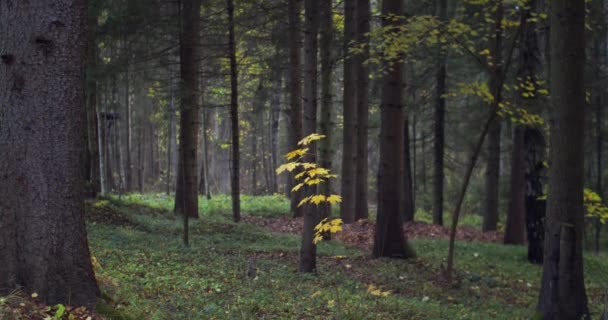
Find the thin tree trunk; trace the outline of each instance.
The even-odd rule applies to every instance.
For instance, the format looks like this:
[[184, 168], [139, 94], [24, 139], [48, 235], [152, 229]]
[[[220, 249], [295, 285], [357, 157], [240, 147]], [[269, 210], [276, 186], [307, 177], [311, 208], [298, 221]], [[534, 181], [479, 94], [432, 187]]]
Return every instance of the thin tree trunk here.
[[554, 117], [551, 128], [550, 161], [544, 260], [540, 294], [537, 309], [543, 319], [590, 319], [585, 289], [583, 269], [582, 243], [584, 224], [583, 193], [584, 133], [585, 104], [584, 74], [585, 58], [585, 0], [552, 0], [550, 9], [551, 35], [551, 86], [551, 103]]
[[[502, 121], [498, 120], [492, 123], [488, 133], [487, 150], [487, 158], [485, 182], [485, 194], [483, 210], [483, 231], [496, 231], [499, 214], [498, 212], [499, 198], [500, 162], [501, 129]], [[501, 102], [501, 94], [503, 82], [502, 39], [503, 0], [495, 0], [493, 9], [494, 13], [493, 19], [494, 23], [494, 34], [490, 42], [490, 58], [493, 64], [489, 67], [490, 77], [490, 89], [494, 98], [492, 103], [498, 106]], [[522, 231], [524, 226], [522, 223], [521, 229]], [[493, 106], [492, 110], [497, 109]]]
[[404, 202], [403, 209], [404, 222], [409, 222], [414, 220], [415, 208], [414, 195], [412, 181], [411, 159], [410, 154], [409, 122], [406, 116], [404, 120], [404, 154], [403, 163], [404, 167], [403, 172], [404, 185], [403, 204]]
[[[96, 79], [97, 63], [96, 37], [89, 35], [87, 47], [87, 76], [86, 80], [87, 90], [87, 118], [88, 140], [88, 146], [90, 158], [90, 184], [93, 198], [98, 195], [101, 191], [100, 155], [99, 142], [99, 131], [97, 107], [99, 98], [97, 89], [98, 84]], [[88, 12], [88, 26], [90, 34], [95, 34], [97, 25], [96, 12]]]
[[[438, 68], [436, 76], [436, 103], [434, 113], [434, 140], [433, 151], [434, 155], [433, 170], [433, 223], [439, 225], [443, 225], [443, 217], [444, 181], [445, 177], [444, 168], [445, 128], [445, 113], [446, 101], [445, 97], [446, 91], [446, 68], [447, 60], [444, 48], [440, 48], [438, 56]], [[437, 0], [438, 5], [437, 10], [438, 16], [443, 24], [447, 23], [447, 0]]]
[[232, 143], [231, 148], [232, 154], [231, 187], [233, 220], [236, 222], [240, 221], [241, 217], [240, 208], [240, 187], [239, 160], [240, 154], [239, 135], [238, 100], [238, 82], [236, 55], [234, 25], [234, 9], [233, 0], [227, 0], [229, 39], [229, 46], [228, 51], [230, 62], [231, 96], [231, 102], [230, 113], [231, 121]]
[[505, 244], [518, 244], [523, 245], [525, 242], [525, 232], [526, 220], [525, 216], [526, 210], [525, 206], [526, 188], [526, 170], [524, 134], [525, 128], [521, 125], [516, 125], [513, 131], [513, 143], [511, 157], [510, 192], [509, 198], [508, 211], [504, 241]]
[[[356, 95], [355, 102], [357, 106], [356, 121], [357, 121], [356, 150], [355, 191], [355, 220], [363, 219], [367, 219], [369, 215], [368, 202], [368, 130], [369, 108], [369, 68], [365, 62], [369, 57], [369, 46], [366, 45], [361, 54], [356, 57]], [[369, 44], [368, 34], [370, 30], [371, 11], [370, 6], [370, 0], [357, 0], [356, 7], [356, 39], [359, 44]]]
[[350, 48], [357, 35], [356, 31], [357, 25], [356, 6], [358, 0], [344, 0], [345, 11], [344, 34], [344, 68], [343, 111], [343, 140], [341, 186], [342, 201], [340, 205], [340, 215], [343, 222], [347, 224], [355, 221], [356, 199], [357, 148], [356, 142], [357, 134], [356, 126], [357, 124], [357, 93], [356, 89], [357, 81], [357, 59], [351, 52]]
[[[290, 150], [294, 150], [299, 148], [297, 144], [302, 137], [302, 114], [303, 104], [301, 60], [301, 24], [300, 17], [302, 0], [289, 0], [288, 6], [289, 24], [289, 85], [291, 110], [290, 115]], [[301, 191], [291, 192], [291, 210], [294, 217], [299, 217], [303, 216], [303, 208], [297, 206], [301, 198]], [[294, 184], [293, 178], [290, 177], [289, 189], [285, 191], [290, 192], [291, 188]]]
[[[320, 141], [318, 145], [319, 164], [322, 168], [331, 169], [332, 165], [332, 158], [334, 151], [332, 148], [333, 137], [332, 130], [332, 118], [333, 100], [332, 80], [333, 64], [332, 49], [331, 45], [333, 40], [333, 18], [332, 5], [331, 1], [321, 1], [320, 8], [320, 15], [321, 19], [320, 28], [320, 47], [321, 69], [321, 103], [320, 112], [319, 133], [327, 137]], [[327, 203], [323, 203], [319, 205], [319, 219], [328, 218], [331, 214], [331, 205]], [[327, 196], [331, 194], [331, 189], [330, 180], [319, 185], [319, 194]], [[330, 238], [328, 234], [325, 238]]]
[[86, 2], [81, 0], [57, 0], [52, 2], [4, 1], [0, 5], [0, 31], [2, 35], [2, 52], [0, 56], [0, 158], [0, 264], [0, 295], [7, 295], [18, 289], [37, 293], [40, 301], [51, 305], [59, 303], [93, 308], [100, 294], [91, 264], [84, 217], [83, 142], [86, 131], [85, 99], [86, 19]]
[[[317, 126], [317, 63], [318, 43], [317, 38], [319, 26], [319, 5], [318, 0], [305, 0], [305, 41], [304, 46], [305, 50], [304, 55], [304, 108], [303, 135], [306, 136], [316, 132]], [[299, 272], [313, 272], [316, 268], [316, 246], [313, 242], [314, 228], [318, 221], [318, 214], [316, 206], [309, 205], [304, 207], [304, 222], [300, 255]], [[304, 157], [304, 162], [316, 163], [316, 150], [313, 147]], [[316, 186], [306, 186], [304, 190], [306, 197], [316, 193]]]
[[166, 193], [170, 194], [171, 190], [175, 190], [175, 184], [174, 182], [176, 162], [175, 159], [177, 145], [176, 140], [176, 125], [175, 114], [176, 110], [175, 105], [173, 88], [171, 88], [171, 96], [170, 100], [168, 113], [169, 121], [169, 134], [167, 144], [167, 168]]

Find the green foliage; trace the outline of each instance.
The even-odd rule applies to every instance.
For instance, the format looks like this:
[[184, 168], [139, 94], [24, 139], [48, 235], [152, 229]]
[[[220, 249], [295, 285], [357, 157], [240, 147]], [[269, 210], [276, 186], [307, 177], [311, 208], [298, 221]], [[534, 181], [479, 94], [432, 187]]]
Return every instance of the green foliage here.
[[[139, 197], [138, 203], [110, 200], [114, 206], [142, 224], [142, 228], [136, 229], [89, 223], [88, 230], [91, 250], [101, 267], [96, 270], [98, 278], [112, 279], [101, 283], [104, 295], [116, 304], [121, 313], [133, 315], [122, 319], [252, 319], [256, 318], [283, 319], [379, 319], [524, 319], [532, 314], [537, 300], [541, 268], [526, 263], [524, 247], [484, 243], [457, 243], [456, 257], [460, 262], [460, 286], [448, 288], [436, 280], [445, 254], [446, 240], [412, 240], [412, 245], [420, 256], [415, 260], [368, 259], [366, 252], [347, 248], [334, 240], [319, 248], [321, 269], [329, 271], [316, 275], [295, 273], [293, 267], [298, 255], [299, 237], [293, 235], [273, 234], [252, 225], [231, 223], [229, 215], [219, 214], [207, 215], [192, 224], [193, 247], [184, 249], [178, 236], [181, 231], [180, 221], [173, 220], [170, 210], [161, 215], [147, 215], [151, 205], [159, 205], [152, 195]], [[585, 256], [586, 280], [592, 312], [597, 317], [602, 309], [602, 290], [608, 283], [608, 261], [605, 256]], [[258, 270], [256, 279], [246, 278], [247, 260], [256, 257]], [[375, 291], [390, 292], [387, 297], [377, 296]], [[88, 210], [99, 208], [92, 204]]]

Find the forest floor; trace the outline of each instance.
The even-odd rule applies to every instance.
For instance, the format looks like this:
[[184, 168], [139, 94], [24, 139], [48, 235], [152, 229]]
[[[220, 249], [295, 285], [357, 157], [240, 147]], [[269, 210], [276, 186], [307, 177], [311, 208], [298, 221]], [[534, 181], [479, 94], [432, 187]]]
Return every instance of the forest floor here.
[[[528, 319], [533, 315], [539, 288], [541, 267], [527, 263], [525, 247], [494, 244], [501, 234], [481, 235], [472, 224], [461, 228], [456, 246], [457, 281], [449, 286], [441, 276], [447, 250], [445, 230], [422, 223], [408, 224], [410, 243], [417, 253], [417, 258], [408, 260], [372, 259], [368, 256], [374, 222], [361, 222], [347, 227], [337, 240], [319, 244], [318, 271], [315, 275], [297, 273], [299, 243], [299, 221], [286, 217], [289, 204], [279, 196], [259, 197], [243, 197], [244, 223], [234, 223], [230, 220], [229, 197], [217, 197], [210, 201], [201, 200], [201, 218], [191, 222], [190, 248], [182, 246], [182, 221], [171, 213], [172, 200], [164, 195], [153, 194], [109, 198], [87, 202], [87, 211], [89, 242], [97, 277], [106, 302], [97, 311], [110, 319]], [[603, 296], [608, 288], [608, 256], [587, 254], [585, 258], [586, 282], [593, 318], [597, 318], [604, 307]]]

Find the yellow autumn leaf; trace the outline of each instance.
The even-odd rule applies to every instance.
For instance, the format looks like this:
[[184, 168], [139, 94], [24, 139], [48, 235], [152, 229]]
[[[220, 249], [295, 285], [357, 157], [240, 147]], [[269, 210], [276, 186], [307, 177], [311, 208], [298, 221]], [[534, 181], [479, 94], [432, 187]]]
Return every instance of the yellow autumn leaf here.
[[325, 201], [326, 197], [323, 195], [315, 195], [311, 198], [310, 202], [316, 205], [320, 204], [320, 203]]
[[296, 192], [304, 186], [304, 183], [300, 183], [298, 184], [292, 188], [291, 192], [292, 190], [292, 192]]
[[316, 178], [314, 179], [310, 179], [306, 181], [306, 184], [310, 186], [319, 184], [324, 181], [323, 180], [323, 179]]
[[331, 204], [336, 204], [341, 202], [342, 201], [342, 197], [338, 195], [331, 195], [326, 198], [326, 201]]
[[311, 197], [306, 197], [304, 198], [299, 202], [298, 207], [299, 207], [305, 204], [309, 201]]
[[313, 239], [313, 244], [315, 244], [315, 245], [319, 243], [319, 242], [323, 240], [323, 238], [321, 234], [319, 233], [320, 234], [315, 234], [314, 238]]
[[308, 145], [312, 142], [326, 137], [325, 135], [317, 134], [318, 133], [313, 133], [299, 141], [298, 144], [298, 145], [302, 145], [304, 146]]
[[288, 160], [292, 160], [292, 159], [304, 156], [309, 150], [309, 148], [304, 148], [300, 149], [297, 149], [286, 154], [287, 161]]
[[285, 171], [291, 172], [300, 165], [299, 163], [295, 162], [289, 162], [291, 163], [287, 163], [280, 166], [276, 169], [276, 173], [279, 174], [283, 173]]
[[318, 167], [307, 171], [307, 172], [310, 177], [321, 176], [326, 176], [330, 173], [328, 169]]

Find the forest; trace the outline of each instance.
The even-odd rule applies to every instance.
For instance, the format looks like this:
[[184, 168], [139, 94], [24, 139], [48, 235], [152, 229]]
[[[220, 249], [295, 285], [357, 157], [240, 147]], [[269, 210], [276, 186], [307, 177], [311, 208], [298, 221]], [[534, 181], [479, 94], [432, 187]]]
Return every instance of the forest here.
[[605, 157], [608, 96], [608, 2], [604, 0], [0, 0], [0, 320], [197, 319], [530, 319], [557, 320], [608, 319], [608, 214]]

